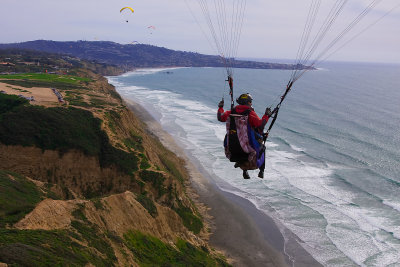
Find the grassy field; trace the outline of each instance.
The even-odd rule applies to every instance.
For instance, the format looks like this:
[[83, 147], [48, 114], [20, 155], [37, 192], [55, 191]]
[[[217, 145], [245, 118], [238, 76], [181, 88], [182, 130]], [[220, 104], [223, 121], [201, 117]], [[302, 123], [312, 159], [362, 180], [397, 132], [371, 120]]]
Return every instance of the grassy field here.
[[6, 79], [21, 80], [27, 79], [31, 80], [48, 81], [59, 82], [71, 84], [77, 84], [80, 82], [91, 82], [92, 80], [88, 78], [78, 77], [79, 76], [63, 75], [54, 74], [42, 73], [26, 73], [24, 74], [10, 74], [0, 75], [0, 79]]

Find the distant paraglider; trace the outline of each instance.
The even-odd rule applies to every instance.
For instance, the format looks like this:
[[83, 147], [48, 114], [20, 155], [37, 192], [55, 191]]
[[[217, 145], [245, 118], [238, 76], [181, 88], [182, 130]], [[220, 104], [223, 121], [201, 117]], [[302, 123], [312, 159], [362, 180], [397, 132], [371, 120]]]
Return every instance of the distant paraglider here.
[[155, 26], [151, 25], [147, 27], [149, 30], [151, 35], [153, 32], [156, 28]]
[[129, 18], [132, 13], [134, 13], [134, 9], [130, 7], [124, 7], [120, 9], [120, 13], [124, 16], [124, 18], [127, 23], [129, 22]]

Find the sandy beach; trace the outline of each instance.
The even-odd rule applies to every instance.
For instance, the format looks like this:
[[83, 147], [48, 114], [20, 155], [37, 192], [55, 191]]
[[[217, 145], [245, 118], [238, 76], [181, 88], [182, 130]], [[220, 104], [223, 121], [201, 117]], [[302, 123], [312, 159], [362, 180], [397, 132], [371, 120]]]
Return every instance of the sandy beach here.
[[159, 138], [164, 145], [180, 157], [185, 159], [190, 176], [190, 185], [194, 192], [193, 196], [196, 202], [203, 204], [207, 207], [207, 214], [205, 214], [205, 218], [210, 226], [211, 230], [209, 241], [212, 246], [225, 255], [233, 266], [295, 266], [308, 267], [321, 265], [315, 260], [298, 244], [296, 236], [288, 234], [290, 240], [285, 241], [279, 229], [273, 220], [264, 213], [259, 210], [249, 201], [233, 194], [222, 191], [212, 182], [213, 180], [195, 159], [190, 157], [161, 126], [143, 107], [129, 99], [125, 99], [128, 106], [147, 126], [150, 133]]

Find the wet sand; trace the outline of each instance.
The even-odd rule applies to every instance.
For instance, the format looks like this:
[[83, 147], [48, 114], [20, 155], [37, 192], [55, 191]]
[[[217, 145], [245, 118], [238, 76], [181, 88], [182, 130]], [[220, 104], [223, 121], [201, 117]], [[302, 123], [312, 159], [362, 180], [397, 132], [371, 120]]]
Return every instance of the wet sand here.
[[211, 231], [209, 242], [211, 246], [222, 252], [229, 260], [233, 266], [296, 266], [303, 267], [322, 266], [309, 255], [299, 244], [296, 236], [287, 231], [286, 236], [289, 236], [289, 240], [285, 241], [279, 229], [273, 220], [263, 212], [259, 210], [249, 201], [236, 195], [221, 190], [213, 183], [213, 179], [209, 175], [194, 158], [192, 158], [181, 148], [176, 143], [172, 136], [163, 130], [160, 124], [142, 107], [129, 99], [125, 99], [128, 106], [147, 126], [149, 131], [152, 135], [157, 136], [165, 146], [180, 157], [185, 159], [190, 176], [190, 184], [196, 193], [196, 201], [205, 204], [208, 208], [206, 219], [210, 225]]

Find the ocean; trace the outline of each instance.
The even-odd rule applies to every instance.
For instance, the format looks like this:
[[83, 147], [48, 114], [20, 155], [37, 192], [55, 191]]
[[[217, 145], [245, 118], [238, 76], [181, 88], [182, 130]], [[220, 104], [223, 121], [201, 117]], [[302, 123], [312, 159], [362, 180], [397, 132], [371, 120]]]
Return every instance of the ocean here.
[[[229, 109], [229, 97], [224, 68], [141, 69], [108, 79], [124, 98], [131, 99], [145, 107], [175, 139], [210, 175], [219, 188], [250, 200], [259, 209], [274, 219], [288, 243], [292, 239], [288, 233], [293, 233], [301, 244], [317, 261], [326, 266], [400, 266], [400, 65], [360, 63], [324, 62], [317, 70], [308, 72], [296, 82], [281, 107], [278, 119], [267, 142], [265, 179], [257, 178], [258, 171], [250, 171], [251, 180], [243, 180], [241, 171], [225, 158], [222, 142], [225, 134], [225, 124], [217, 121], [216, 114], [218, 102], [224, 97], [225, 109]], [[234, 69], [234, 96], [249, 92], [253, 97], [253, 106], [261, 118], [266, 107], [277, 103], [290, 77], [291, 71], [276, 70]]]

